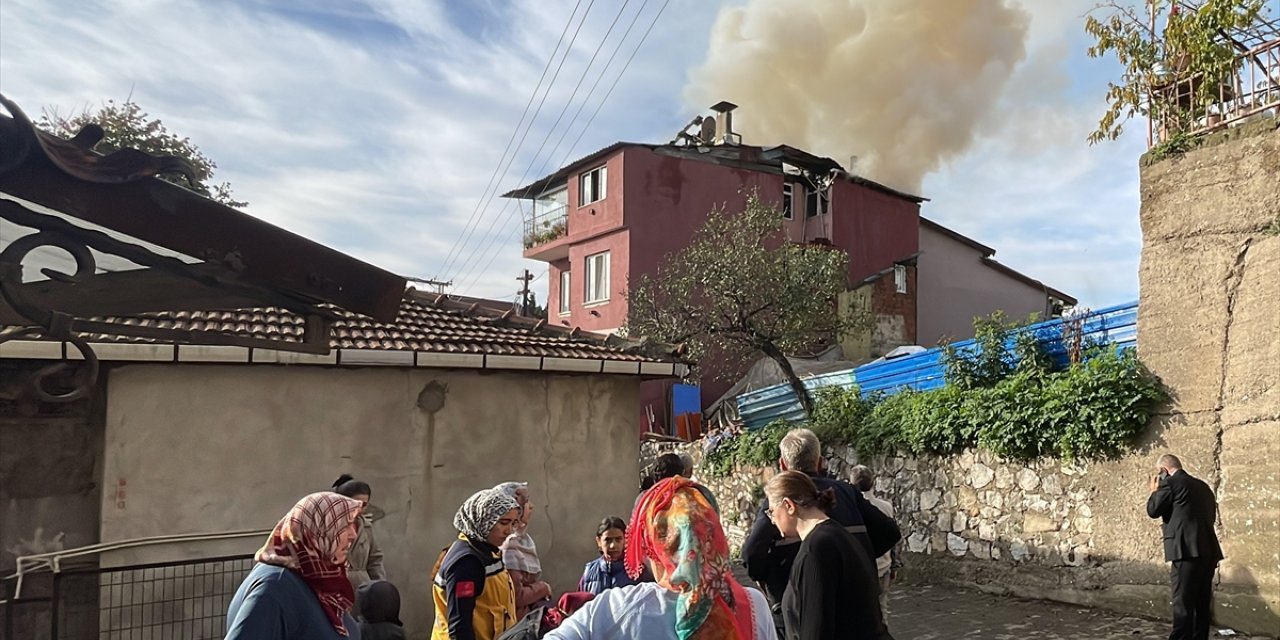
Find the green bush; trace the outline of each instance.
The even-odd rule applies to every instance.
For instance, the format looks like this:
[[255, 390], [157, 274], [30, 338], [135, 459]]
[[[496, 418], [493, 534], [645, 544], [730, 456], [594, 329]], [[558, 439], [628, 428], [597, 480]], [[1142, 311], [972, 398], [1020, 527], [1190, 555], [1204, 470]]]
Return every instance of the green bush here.
[[[998, 313], [974, 322], [977, 348], [961, 351], [944, 344], [942, 362], [947, 385], [930, 391], [903, 390], [888, 397], [878, 394], [863, 398], [858, 388], [826, 387], [815, 392], [815, 408], [807, 424], [826, 446], [851, 446], [864, 456], [900, 452], [912, 454], [949, 455], [970, 447], [985, 449], [1004, 459], [1027, 460], [1048, 456], [1070, 459], [1111, 459], [1128, 451], [1145, 428], [1156, 408], [1168, 398], [1159, 381], [1142, 365], [1134, 351], [1095, 346], [1087, 348], [1080, 361], [1054, 372], [1053, 362], [1035, 336]], [[738, 465], [769, 466], [778, 458], [778, 442], [792, 426], [779, 420], [758, 431], [744, 434], [724, 443], [706, 457], [711, 475], [726, 475]]]
[[1074, 459], [1114, 458], [1129, 450], [1148, 423], [1157, 406], [1167, 398], [1158, 380], [1145, 369], [1134, 352], [1103, 349], [1090, 354], [1083, 362], [1058, 372], [1018, 371], [987, 388], [963, 389], [951, 386], [929, 391], [903, 391], [875, 405], [865, 423], [844, 429], [854, 437], [832, 443], [850, 445], [864, 455], [899, 451], [915, 454], [948, 455], [968, 447], [979, 447], [1006, 459], [1025, 460], [1046, 456]]
[[721, 443], [704, 457], [704, 471], [711, 477], [722, 477], [732, 473], [736, 466], [761, 467], [770, 466], [776, 462], [779, 456], [779, 444], [782, 438], [792, 426], [783, 420], [778, 420], [758, 430], [744, 433]]
[[813, 430], [821, 442], [849, 442], [857, 439], [856, 429], [865, 423], [874, 408], [874, 402], [863, 398], [856, 387], [849, 389], [834, 386], [821, 388], [814, 392], [814, 410], [809, 420], [809, 428]]
[[[1107, 348], [1092, 350], [1082, 362], [1053, 373], [1035, 367], [1017, 368], [992, 386], [967, 388], [952, 386], [926, 391], [903, 390], [889, 397], [862, 397], [857, 389], [824, 388], [816, 394], [814, 414], [808, 425], [826, 446], [851, 446], [864, 456], [898, 452], [920, 455], [950, 455], [971, 447], [985, 449], [1003, 459], [1026, 460], [1049, 456], [1070, 460], [1114, 458], [1130, 450], [1166, 394], [1157, 379], [1145, 369], [1134, 352]], [[706, 458], [710, 475], [723, 477], [738, 465], [770, 466], [778, 459], [778, 442], [793, 425], [780, 421], [723, 443]]]
[[1133, 446], [1145, 428], [1158, 406], [1167, 400], [1168, 396], [1161, 384], [1142, 364], [1132, 350], [1119, 354], [1109, 351], [1088, 359], [1054, 379], [1054, 395], [1063, 401], [1057, 408], [1062, 419], [1062, 434], [1059, 439], [1058, 454], [1069, 459], [1114, 458]]

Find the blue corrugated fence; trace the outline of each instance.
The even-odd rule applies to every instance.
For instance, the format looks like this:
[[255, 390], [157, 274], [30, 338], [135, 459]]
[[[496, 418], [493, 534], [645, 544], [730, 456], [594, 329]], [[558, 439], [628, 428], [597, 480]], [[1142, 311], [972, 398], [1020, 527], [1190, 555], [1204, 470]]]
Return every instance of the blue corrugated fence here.
[[[920, 353], [805, 379], [805, 386], [811, 390], [829, 386], [848, 388], [856, 384], [864, 394], [877, 392], [891, 394], [905, 388], [927, 390], [943, 386], [944, 378], [940, 347]], [[803, 411], [789, 384], [780, 384], [740, 395], [736, 400], [741, 418], [749, 429], [756, 429], [776, 420], [798, 421], [803, 418]], [[1123, 349], [1136, 347], [1137, 327], [1137, 302], [1092, 311], [1083, 322], [1084, 340], [1100, 344], [1113, 344]], [[1067, 363], [1067, 348], [1062, 339], [1063, 319], [1055, 319], [1029, 326], [1021, 330], [1035, 333], [1047, 353], [1061, 366]], [[977, 347], [972, 339], [953, 344], [959, 351], [974, 351]], [[1012, 348], [1012, 340], [1006, 347]]]

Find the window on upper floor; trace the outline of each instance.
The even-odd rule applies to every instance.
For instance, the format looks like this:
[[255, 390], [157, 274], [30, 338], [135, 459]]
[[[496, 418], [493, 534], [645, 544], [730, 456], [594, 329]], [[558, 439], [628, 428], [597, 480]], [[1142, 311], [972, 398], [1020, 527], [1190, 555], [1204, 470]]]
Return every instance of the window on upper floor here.
[[566, 315], [570, 313], [571, 277], [569, 270], [560, 272], [559, 293], [559, 314]]
[[784, 182], [782, 192], [782, 217], [789, 220], [793, 218], [793, 183], [788, 182]]
[[606, 194], [607, 166], [601, 166], [582, 173], [579, 177], [579, 206], [584, 206], [605, 198]]
[[585, 271], [584, 304], [603, 302], [609, 300], [610, 254], [608, 251], [588, 256], [585, 261]]
[[900, 294], [904, 294], [908, 292], [908, 274], [906, 266], [902, 265], [895, 265], [894, 270], [895, 291]]

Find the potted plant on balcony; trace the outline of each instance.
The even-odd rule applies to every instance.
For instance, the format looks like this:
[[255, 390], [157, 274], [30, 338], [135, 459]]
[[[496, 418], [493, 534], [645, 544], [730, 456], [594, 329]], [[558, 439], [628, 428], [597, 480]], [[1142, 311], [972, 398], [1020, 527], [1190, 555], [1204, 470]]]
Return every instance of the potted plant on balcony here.
[[1108, 107], [1089, 139], [1091, 143], [1118, 138], [1128, 117], [1139, 116], [1148, 119], [1159, 132], [1158, 140], [1170, 140], [1181, 134], [1192, 134], [1199, 125], [1213, 127], [1221, 120], [1209, 125], [1210, 107], [1235, 99], [1238, 95], [1235, 82], [1239, 61], [1231, 42], [1223, 34], [1254, 28], [1266, 0], [1149, 0], [1150, 15], [1121, 0], [1106, 0], [1087, 15], [1085, 29], [1096, 41], [1087, 52], [1092, 58], [1113, 55], [1125, 67], [1120, 83], [1109, 85], [1106, 96]]

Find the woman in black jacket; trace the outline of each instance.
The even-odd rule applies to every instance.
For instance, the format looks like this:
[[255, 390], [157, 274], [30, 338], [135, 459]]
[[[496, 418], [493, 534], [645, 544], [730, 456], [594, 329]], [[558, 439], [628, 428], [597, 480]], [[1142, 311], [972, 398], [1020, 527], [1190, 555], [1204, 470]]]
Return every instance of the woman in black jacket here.
[[788, 640], [891, 640], [883, 621], [879, 603], [879, 588], [875, 561], [853, 535], [826, 515], [835, 499], [832, 489], [819, 492], [811, 479], [805, 474], [787, 470], [773, 477], [765, 487], [770, 517], [784, 536], [797, 536], [802, 540], [781, 605]]

